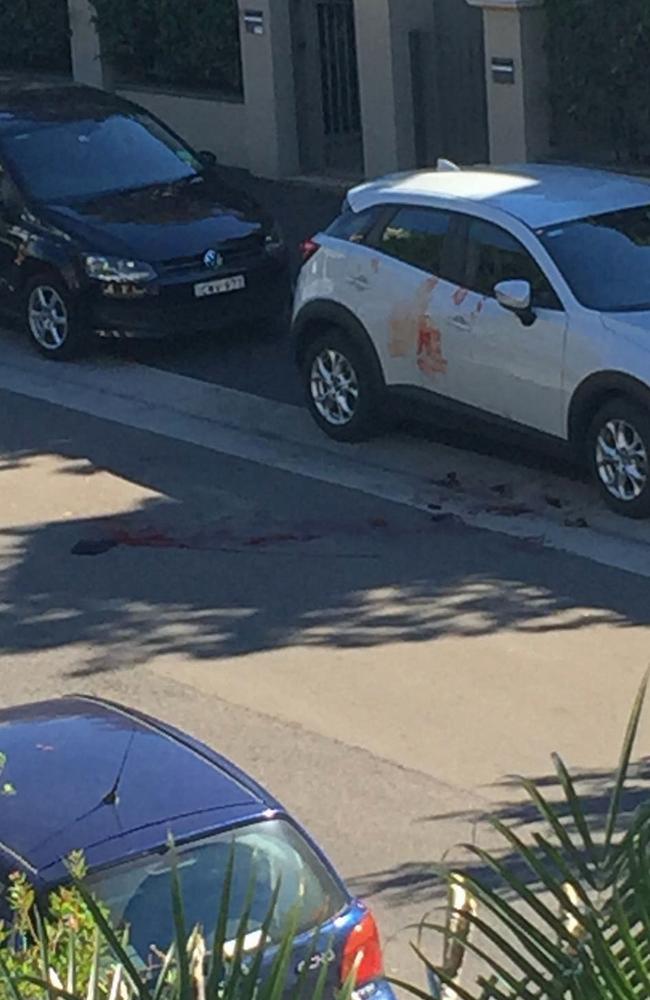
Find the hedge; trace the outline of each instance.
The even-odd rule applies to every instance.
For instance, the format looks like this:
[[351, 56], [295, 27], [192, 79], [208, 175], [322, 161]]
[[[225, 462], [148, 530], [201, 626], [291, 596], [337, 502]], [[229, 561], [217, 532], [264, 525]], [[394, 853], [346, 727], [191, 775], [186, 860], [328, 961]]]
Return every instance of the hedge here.
[[70, 41], [67, 0], [0, 0], [0, 70], [23, 71], [27, 70], [68, 74], [71, 70]]
[[104, 54], [120, 78], [135, 82], [169, 85], [215, 91], [230, 95], [240, 95], [242, 89], [237, 2], [233, 0], [95, 0], [97, 19]]
[[647, 160], [650, 153], [650, 0], [546, 0], [548, 24], [547, 50], [550, 62], [551, 98], [554, 134], [557, 143], [584, 144], [586, 153], [596, 150], [619, 161], [637, 162]]

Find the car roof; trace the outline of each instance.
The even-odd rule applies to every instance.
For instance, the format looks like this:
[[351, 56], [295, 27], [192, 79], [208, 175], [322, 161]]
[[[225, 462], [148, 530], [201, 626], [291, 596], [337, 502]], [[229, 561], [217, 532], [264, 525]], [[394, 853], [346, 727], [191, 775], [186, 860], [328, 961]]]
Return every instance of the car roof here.
[[533, 229], [537, 229], [607, 212], [650, 204], [650, 180], [607, 171], [581, 167], [538, 164], [515, 165], [496, 168], [448, 170], [428, 170], [390, 175], [368, 184], [361, 185], [350, 192], [349, 199], [353, 209], [359, 210], [384, 201], [399, 202], [414, 200], [421, 203], [429, 199], [455, 201], [460, 210], [463, 206], [469, 211], [481, 204], [509, 214]]
[[7, 759], [2, 781], [10, 784], [14, 793], [3, 798], [1, 808], [0, 845], [6, 854], [35, 872], [54, 864], [74, 849], [83, 850], [137, 831], [152, 831], [147, 850], [164, 845], [172, 821], [196, 816], [196, 830], [205, 830], [205, 817], [210, 813], [217, 829], [222, 815], [227, 826], [233, 813], [257, 816], [278, 805], [255, 783], [205, 746], [169, 727], [117, 705], [84, 697], [69, 697], [0, 710], [0, 749]]
[[71, 83], [65, 84], [21, 84], [2, 82], [0, 86], [0, 135], [34, 129], [54, 123], [92, 119], [101, 120], [111, 115], [133, 113], [136, 106], [115, 94], [83, 85]]

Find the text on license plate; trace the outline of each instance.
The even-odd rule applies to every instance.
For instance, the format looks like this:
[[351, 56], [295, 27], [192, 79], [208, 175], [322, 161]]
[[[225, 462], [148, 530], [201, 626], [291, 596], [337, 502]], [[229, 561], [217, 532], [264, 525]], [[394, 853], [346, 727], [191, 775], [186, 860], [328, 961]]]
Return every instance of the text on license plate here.
[[243, 274], [224, 278], [201, 283], [194, 286], [194, 293], [197, 298], [233, 292], [246, 288], [246, 279]]

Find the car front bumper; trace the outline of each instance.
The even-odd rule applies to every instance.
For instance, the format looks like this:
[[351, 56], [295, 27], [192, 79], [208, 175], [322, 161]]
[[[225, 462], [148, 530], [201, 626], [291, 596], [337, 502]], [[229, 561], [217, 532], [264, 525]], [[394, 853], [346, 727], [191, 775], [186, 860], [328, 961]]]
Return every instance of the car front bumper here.
[[[164, 278], [136, 289], [111, 293], [97, 283], [86, 289], [83, 299], [86, 326], [101, 335], [130, 338], [160, 338], [215, 333], [234, 325], [273, 322], [289, 312], [291, 300], [291, 283], [287, 259], [283, 256], [278, 258], [264, 257], [259, 264], [244, 271], [213, 274], [202, 272], [189, 273], [179, 277]], [[244, 289], [197, 298], [194, 290], [196, 285], [206, 281], [230, 277], [235, 273], [244, 274], [247, 283]]]

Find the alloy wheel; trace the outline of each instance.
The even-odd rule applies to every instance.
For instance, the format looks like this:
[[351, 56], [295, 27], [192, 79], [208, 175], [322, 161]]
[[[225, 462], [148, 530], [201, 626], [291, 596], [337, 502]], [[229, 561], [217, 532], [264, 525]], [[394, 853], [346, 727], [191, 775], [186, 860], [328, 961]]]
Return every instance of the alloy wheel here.
[[44, 349], [50, 351], [55, 351], [61, 348], [67, 339], [69, 328], [69, 319], [67, 307], [61, 295], [54, 287], [46, 285], [38, 285], [30, 292], [28, 304], [28, 321], [30, 331], [35, 341]]
[[645, 491], [648, 480], [648, 454], [644, 440], [633, 425], [622, 419], [610, 419], [602, 427], [596, 439], [596, 467], [599, 478], [610, 495], [618, 501], [628, 503], [637, 499]]
[[350, 423], [356, 412], [359, 395], [359, 386], [357, 374], [351, 363], [340, 351], [328, 348], [321, 351], [313, 360], [310, 376], [310, 390], [313, 404], [322, 419], [332, 426], [339, 427]]

